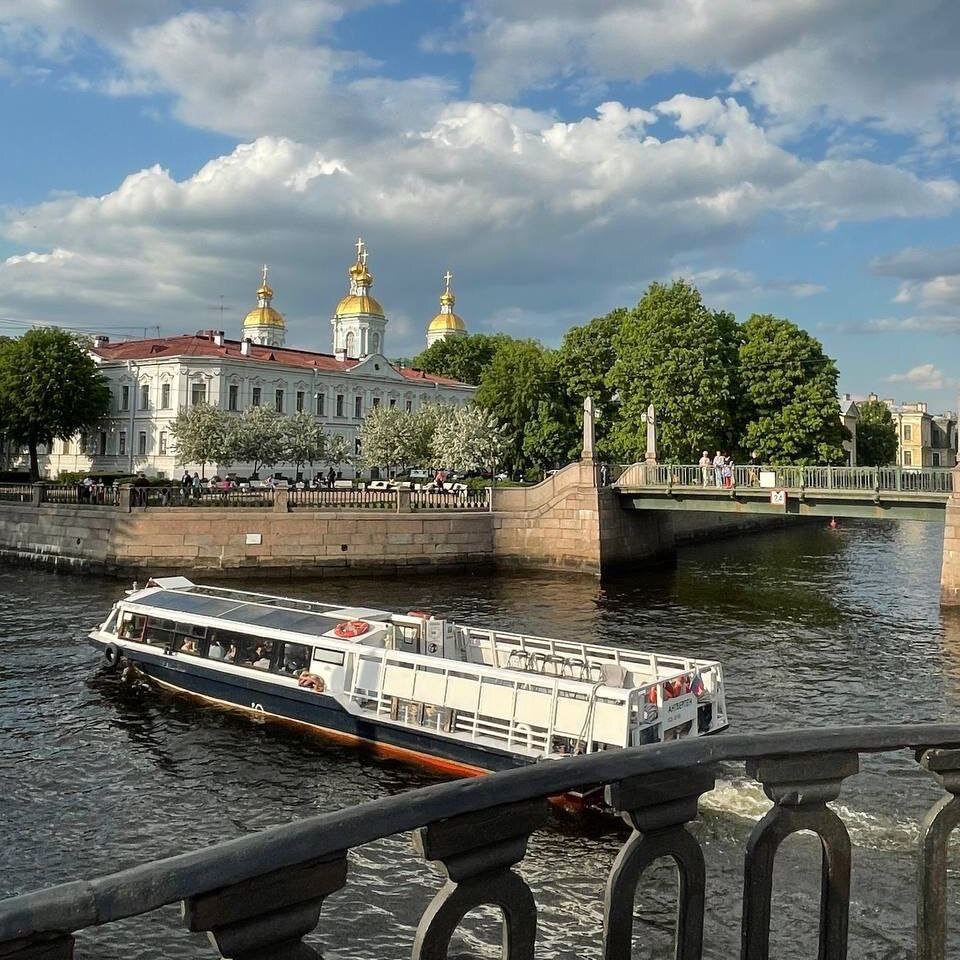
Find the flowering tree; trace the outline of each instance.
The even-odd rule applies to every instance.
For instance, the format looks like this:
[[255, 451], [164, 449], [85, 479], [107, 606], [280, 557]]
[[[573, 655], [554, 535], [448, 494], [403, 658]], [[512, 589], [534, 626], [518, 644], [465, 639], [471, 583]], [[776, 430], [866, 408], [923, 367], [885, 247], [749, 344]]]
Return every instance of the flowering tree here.
[[198, 403], [193, 406], [181, 409], [176, 419], [171, 423], [170, 430], [175, 446], [178, 461], [183, 464], [198, 463], [205, 475], [205, 465], [209, 462], [215, 462], [228, 467], [232, 461], [232, 448], [228, 441], [229, 423], [227, 416], [216, 407], [205, 403]]
[[472, 404], [450, 408], [438, 419], [432, 441], [432, 461], [462, 472], [476, 471], [487, 468], [493, 469], [503, 456], [506, 446], [505, 432], [491, 412]]
[[336, 467], [345, 462], [350, 462], [352, 456], [346, 440], [342, 435], [337, 434], [333, 434], [327, 437], [326, 447], [324, 451], [322, 459], [333, 466]]
[[285, 459], [286, 433], [282, 415], [264, 407], [250, 407], [242, 413], [240, 417], [230, 419], [226, 439], [227, 456], [224, 461], [228, 464], [232, 462], [252, 463], [254, 476], [258, 474], [261, 467], [271, 467]]
[[364, 421], [361, 431], [362, 452], [361, 459], [366, 465], [382, 465], [394, 470], [400, 467], [417, 461], [417, 435], [419, 426], [415, 415], [393, 408], [379, 406], [372, 409]]
[[317, 461], [325, 459], [328, 437], [319, 421], [311, 414], [306, 411], [302, 411], [283, 419], [282, 425], [284, 450], [282, 460], [294, 465], [298, 474], [302, 471], [304, 464], [308, 463], [312, 466]]

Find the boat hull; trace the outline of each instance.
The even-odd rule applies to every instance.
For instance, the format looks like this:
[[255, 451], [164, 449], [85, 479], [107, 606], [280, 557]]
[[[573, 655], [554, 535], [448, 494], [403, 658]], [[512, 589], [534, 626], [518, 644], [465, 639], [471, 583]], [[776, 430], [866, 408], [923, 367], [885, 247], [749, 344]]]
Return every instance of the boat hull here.
[[[188, 661], [127, 648], [120, 651], [144, 678], [164, 688], [222, 706], [242, 710], [256, 716], [265, 716], [306, 726], [337, 740], [361, 746], [375, 754], [400, 758], [450, 774], [469, 776], [526, 766], [533, 762], [525, 757], [435, 735], [429, 731], [382, 722], [348, 712], [333, 696], [275, 684], [257, 677], [222, 672], [205, 666], [199, 661]], [[95, 646], [103, 650], [103, 643], [95, 642]]]

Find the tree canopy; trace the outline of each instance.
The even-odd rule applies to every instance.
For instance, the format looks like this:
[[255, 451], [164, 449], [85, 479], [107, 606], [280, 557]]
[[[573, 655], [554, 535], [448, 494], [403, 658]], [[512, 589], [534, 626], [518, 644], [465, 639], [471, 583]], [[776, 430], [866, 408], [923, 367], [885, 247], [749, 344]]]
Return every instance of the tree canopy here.
[[624, 317], [614, 341], [615, 359], [606, 383], [619, 397], [619, 416], [610, 434], [614, 450], [625, 459], [641, 458], [646, 449], [646, 410], [652, 402], [657, 413], [659, 456], [662, 460], [695, 463], [704, 449], [731, 449], [735, 444], [736, 365], [739, 330], [732, 314], [706, 308], [697, 289], [681, 279], [669, 285], [653, 283], [635, 308]]
[[742, 327], [744, 338], [739, 351], [739, 374], [741, 395], [742, 447], [762, 462], [777, 464], [841, 464], [846, 460], [837, 394], [838, 371], [834, 362], [826, 356], [820, 342], [788, 320], [767, 314], [753, 314]]
[[501, 346], [513, 340], [505, 334], [475, 334], [466, 336], [450, 337], [436, 341], [414, 358], [413, 366], [426, 372], [455, 379], [468, 384], [479, 385], [485, 371], [490, 365]]
[[0, 344], [0, 433], [14, 443], [28, 446], [31, 478], [39, 478], [38, 445], [52, 443], [54, 439], [66, 440], [94, 424], [110, 411], [110, 390], [82, 340], [74, 335], [56, 328], [32, 329], [16, 340], [7, 340]]
[[857, 464], [867, 466], [885, 466], [896, 462], [898, 449], [898, 438], [892, 415], [887, 405], [878, 400], [868, 400], [858, 404], [859, 415], [856, 427], [856, 440]]

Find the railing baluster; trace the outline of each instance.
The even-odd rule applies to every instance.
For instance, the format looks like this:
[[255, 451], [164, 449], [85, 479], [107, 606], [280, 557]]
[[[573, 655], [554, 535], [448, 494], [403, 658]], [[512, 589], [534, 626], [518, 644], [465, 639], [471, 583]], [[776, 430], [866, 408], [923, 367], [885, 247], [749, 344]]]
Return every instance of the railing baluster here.
[[621, 849], [610, 872], [606, 888], [604, 924], [604, 960], [630, 960], [632, 949], [634, 904], [638, 883], [645, 869], [658, 858], [671, 857], [679, 873], [675, 949], [676, 960], [701, 960], [702, 951], [705, 892], [705, 862], [700, 844], [685, 828], [686, 823], [697, 818], [699, 797], [715, 787], [715, 774], [711, 768], [695, 768], [681, 772], [669, 771], [652, 776], [630, 778], [607, 786], [606, 799], [635, 830]]
[[320, 960], [319, 952], [301, 940], [317, 926], [323, 901], [327, 896], [345, 885], [347, 869], [346, 853], [340, 853], [333, 857], [276, 871], [183, 901], [183, 920], [189, 930], [206, 932], [223, 957], [232, 960]]
[[764, 793], [776, 804], [757, 824], [750, 837], [745, 858], [741, 960], [768, 960], [774, 861], [778, 847], [787, 836], [808, 829], [819, 837], [822, 849], [819, 960], [845, 960], [847, 952], [851, 857], [849, 836], [843, 821], [825, 804], [839, 796], [843, 780], [859, 771], [859, 756], [855, 753], [825, 753], [784, 759], [773, 758], [747, 762], [747, 773], [762, 783]]
[[921, 825], [917, 883], [917, 960], [944, 960], [946, 941], [947, 847], [950, 834], [960, 823], [960, 749], [933, 749], [921, 752], [918, 759], [923, 768], [933, 773], [948, 793], [929, 810]]
[[413, 960], [446, 960], [451, 937], [468, 912], [480, 905], [498, 906], [503, 913], [502, 942], [502, 960], [533, 960], [537, 923], [537, 905], [527, 883], [510, 868], [525, 856], [529, 835], [545, 823], [549, 815], [546, 801], [538, 800], [502, 806], [438, 822], [414, 832], [414, 848], [427, 860], [440, 861], [448, 879], [428, 906], [418, 926], [413, 949]]

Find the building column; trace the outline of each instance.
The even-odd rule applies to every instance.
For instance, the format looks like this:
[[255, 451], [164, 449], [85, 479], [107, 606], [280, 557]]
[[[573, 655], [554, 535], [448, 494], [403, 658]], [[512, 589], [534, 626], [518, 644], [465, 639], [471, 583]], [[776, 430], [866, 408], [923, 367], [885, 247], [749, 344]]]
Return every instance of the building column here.
[[953, 470], [953, 493], [946, 506], [943, 555], [941, 577], [941, 606], [960, 607], [960, 464]]

